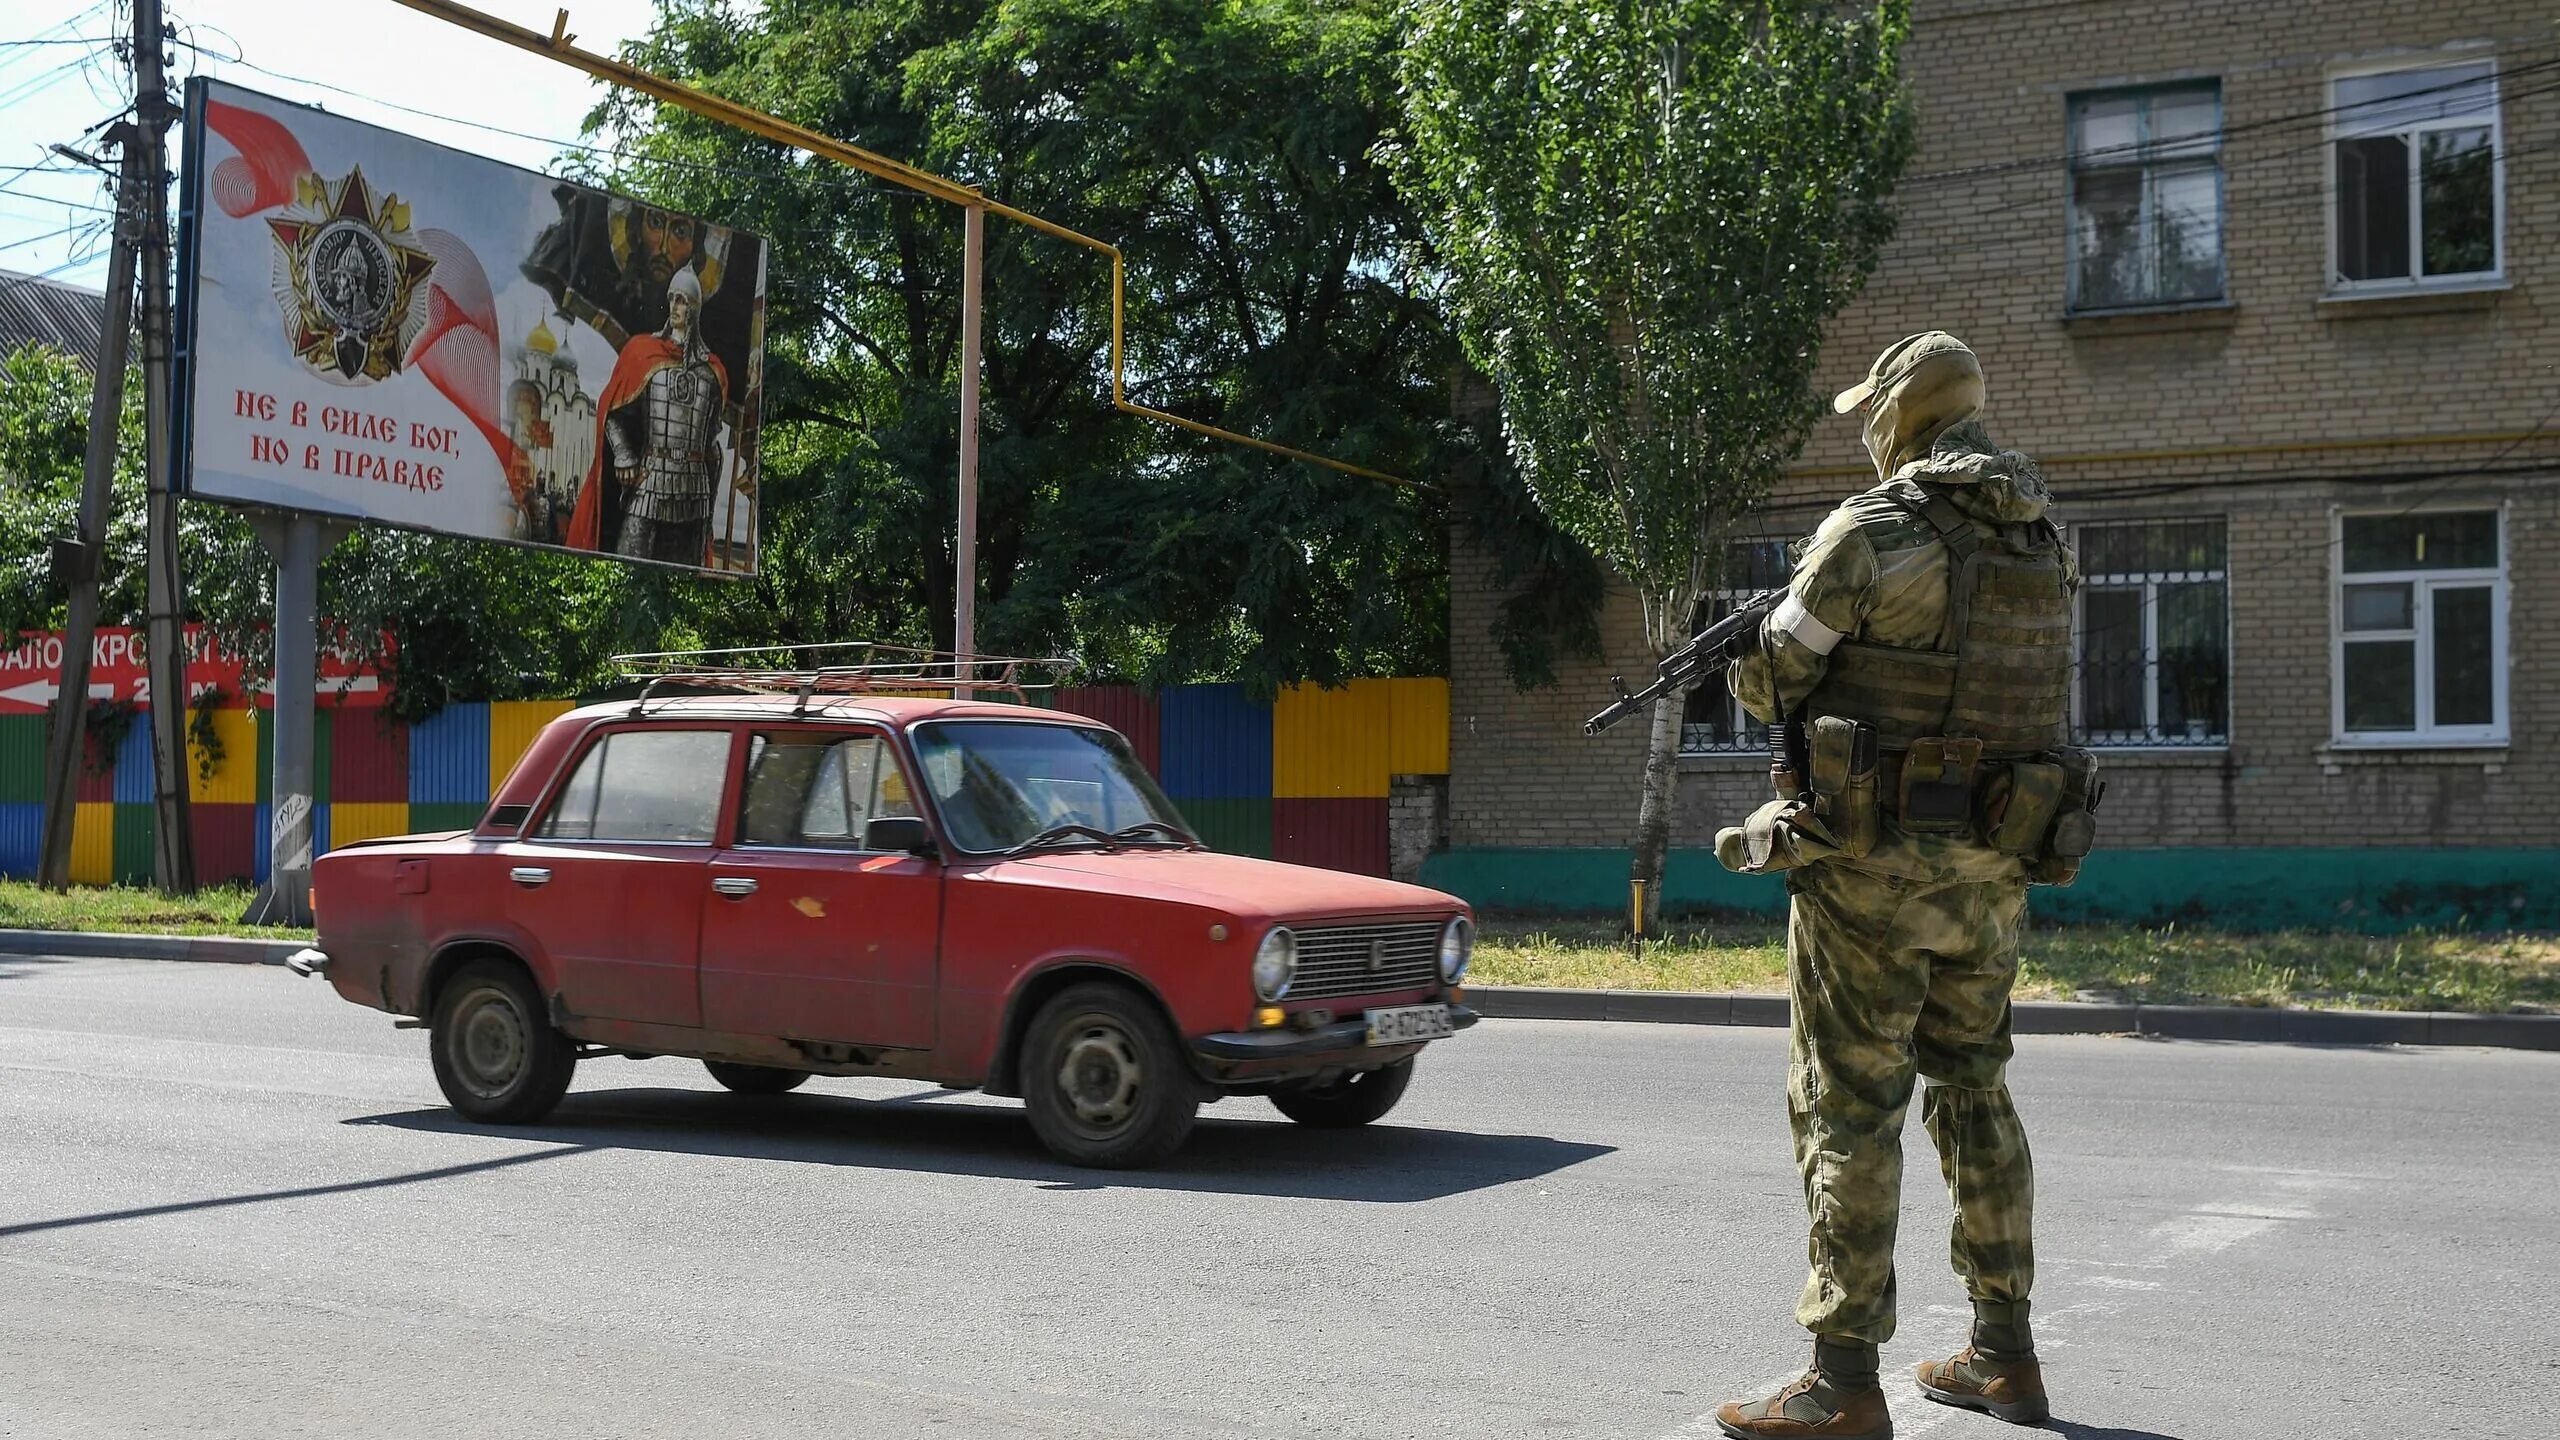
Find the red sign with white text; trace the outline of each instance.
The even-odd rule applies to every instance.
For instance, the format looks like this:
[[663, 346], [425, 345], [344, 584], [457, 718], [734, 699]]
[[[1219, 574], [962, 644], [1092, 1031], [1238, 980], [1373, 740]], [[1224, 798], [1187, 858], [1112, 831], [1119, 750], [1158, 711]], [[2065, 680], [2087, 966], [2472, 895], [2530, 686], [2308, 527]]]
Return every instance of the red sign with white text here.
[[[65, 637], [60, 631], [28, 635], [14, 648], [0, 654], [0, 714], [47, 713], [59, 692]], [[91, 699], [148, 704], [150, 696], [143, 631], [127, 627], [101, 627], [95, 635], [88, 686]], [[244, 701], [240, 663], [212, 652], [200, 626], [188, 626], [186, 681], [191, 700], [218, 688], [227, 707], [252, 702], [262, 708], [272, 705], [272, 694], [264, 687]], [[369, 706], [381, 704], [385, 693], [379, 676], [352, 659], [324, 648], [319, 657], [315, 695], [322, 705]]]

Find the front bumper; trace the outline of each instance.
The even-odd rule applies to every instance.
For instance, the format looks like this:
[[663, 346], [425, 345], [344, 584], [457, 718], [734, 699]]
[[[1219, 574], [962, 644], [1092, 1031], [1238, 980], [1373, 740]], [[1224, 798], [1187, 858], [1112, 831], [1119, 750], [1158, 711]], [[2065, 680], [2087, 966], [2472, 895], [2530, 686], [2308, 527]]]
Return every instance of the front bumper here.
[[[1268, 1062], [1337, 1060], [1347, 1053], [1393, 1055], [1417, 1049], [1430, 1041], [1372, 1049], [1367, 1044], [1366, 1019], [1341, 1020], [1309, 1030], [1277, 1028], [1244, 1032], [1221, 1032], [1194, 1038], [1193, 1049], [1201, 1059], [1220, 1065], [1253, 1064]], [[1481, 1018], [1477, 1011], [1459, 1003], [1449, 1006], [1452, 1031], [1469, 1028]]]

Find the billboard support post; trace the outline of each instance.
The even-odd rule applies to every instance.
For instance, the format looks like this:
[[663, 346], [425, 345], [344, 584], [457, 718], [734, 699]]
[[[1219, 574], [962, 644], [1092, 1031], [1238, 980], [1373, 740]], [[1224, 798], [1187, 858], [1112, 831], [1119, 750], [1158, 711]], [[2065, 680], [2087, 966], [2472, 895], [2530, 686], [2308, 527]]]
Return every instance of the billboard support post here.
[[[955, 617], [953, 644], [957, 674], [964, 675], [975, 651], [976, 557], [978, 523], [978, 444], [982, 326], [982, 303], [985, 208], [977, 204], [965, 207], [958, 439], [958, 514], [955, 553]], [[955, 698], [969, 698], [965, 690], [955, 690]]]
[[96, 633], [101, 569], [110, 516], [134, 293], [140, 148], [131, 126], [119, 126], [113, 136], [122, 146], [118, 219], [106, 283], [100, 348], [96, 366], [76, 538], [55, 544], [54, 569], [68, 584], [66, 635], [49, 738], [39, 880], [45, 888], [68, 888], [79, 774], [85, 760], [85, 731], [91, 661]]
[[316, 771], [317, 599], [319, 561], [348, 530], [305, 511], [256, 516], [252, 522], [276, 561], [273, 675], [273, 744], [269, 876], [243, 917], [245, 924], [311, 925], [311, 873], [315, 843]]

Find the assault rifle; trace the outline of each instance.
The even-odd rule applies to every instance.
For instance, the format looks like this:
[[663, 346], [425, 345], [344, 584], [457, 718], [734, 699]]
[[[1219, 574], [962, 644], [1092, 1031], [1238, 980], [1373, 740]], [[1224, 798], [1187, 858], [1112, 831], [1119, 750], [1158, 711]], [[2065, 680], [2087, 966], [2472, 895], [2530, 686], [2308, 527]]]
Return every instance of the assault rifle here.
[[1762, 621], [1784, 600], [1788, 592], [1780, 587], [1751, 596], [1658, 663], [1656, 679], [1641, 690], [1630, 693], [1622, 676], [1612, 676], [1610, 682], [1616, 697], [1607, 707], [1584, 722], [1586, 734], [1598, 734], [1648, 706], [1669, 691], [1680, 690], [1708, 672], [1721, 669], [1755, 646]]

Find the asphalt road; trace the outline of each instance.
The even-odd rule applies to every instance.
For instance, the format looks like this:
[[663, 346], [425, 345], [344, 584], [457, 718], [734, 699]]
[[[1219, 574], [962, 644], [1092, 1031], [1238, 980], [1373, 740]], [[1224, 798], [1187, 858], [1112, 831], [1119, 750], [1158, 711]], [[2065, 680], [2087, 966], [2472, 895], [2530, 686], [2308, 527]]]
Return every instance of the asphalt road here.
[[[1390, 1122], [1349, 1136], [1298, 1131], [1257, 1100], [1220, 1104], [1173, 1167], [1133, 1176], [1079, 1172], [1046, 1160], [1011, 1104], [887, 1082], [826, 1081], [770, 1101], [727, 1096], [689, 1062], [590, 1062], [553, 1126], [503, 1134], [457, 1124], [437, 1100], [421, 1037], [274, 968], [0, 957], [0, 1434], [15, 1436], [1185, 1436], [1699, 1436], [1717, 1401], [1772, 1384], [1802, 1364], [1800, 1201], [1783, 1120], [1781, 1032], [1498, 1020], [1436, 1048]], [[2012, 1076], [2040, 1161], [2038, 1327], [2064, 1435], [2120, 1440], [2359, 1436], [2549, 1436], [2560, 1428], [2560, 1055], [2448, 1050], [2331, 1050], [2071, 1037], [2027, 1040]], [[1885, 1354], [1900, 1435], [1958, 1439], [2018, 1432], [1920, 1400], [1906, 1367], [1961, 1343], [1962, 1294], [1944, 1264], [1946, 1208], [1916, 1122], [1906, 1204], [1903, 1331]]]

